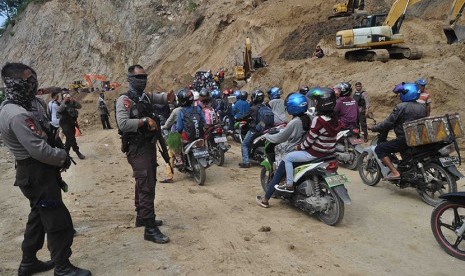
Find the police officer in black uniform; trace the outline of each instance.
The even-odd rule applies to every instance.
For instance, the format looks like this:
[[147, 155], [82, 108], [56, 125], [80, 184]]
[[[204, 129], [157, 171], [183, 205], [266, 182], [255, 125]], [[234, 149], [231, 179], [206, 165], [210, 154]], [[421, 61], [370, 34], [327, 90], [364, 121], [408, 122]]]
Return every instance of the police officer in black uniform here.
[[[24, 195], [30, 202], [31, 210], [24, 235], [24, 240], [21, 247], [23, 252], [22, 260], [18, 271], [18, 275], [30, 275], [49, 270], [55, 266], [55, 276], [67, 275], [84, 276], [91, 275], [90, 271], [73, 266], [69, 261], [74, 232], [72, 220], [69, 212], [62, 200], [60, 187], [61, 183], [59, 173], [67, 169], [71, 163], [70, 159], [64, 149], [52, 148], [47, 142], [47, 136], [44, 129], [40, 123], [41, 119], [35, 107], [38, 83], [35, 71], [28, 66], [21, 63], [8, 63], [1, 69], [1, 75], [6, 91], [6, 100], [0, 108], [0, 129], [4, 142], [16, 159], [16, 179], [14, 185], [19, 187]], [[43, 247], [45, 234], [47, 232], [47, 242], [52, 261], [44, 262], [37, 260], [36, 253]]]
[[[159, 99], [159, 95], [144, 92], [147, 82], [147, 75], [142, 66], [138, 65], [129, 66], [128, 73], [129, 92], [119, 97], [116, 103], [116, 113], [118, 128], [122, 135], [122, 150], [126, 153], [128, 161], [133, 169], [133, 175], [136, 181], [135, 190], [135, 205], [137, 214], [136, 221], [136, 227], [145, 226], [144, 239], [157, 243], [165, 243], [169, 242], [169, 238], [162, 233], [157, 227], [162, 225], [162, 220], [155, 220], [156, 216], [154, 206], [156, 178], [156, 145], [157, 140], [162, 142], [161, 129], [156, 117], [155, 104], [166, 104], [166, 94], [163, 99]], [[169, 158], [166, 150], [166, 158]]]
[[60, 126], [66, 138], [65, 145], [65, 149], [68, 154], [72, 147], [73, 150], [80, 159], [85, 159], [85, 157], [79, 150], [75, 136], [75, 129], [77, 126], [78, 111], [76, 110], [81, 108], [81, 104], [77, 102], [72, 98], [70, 94], [64, 94], [64, 100], [58, 108], [57, 112], [61, 115], [60, 122]]

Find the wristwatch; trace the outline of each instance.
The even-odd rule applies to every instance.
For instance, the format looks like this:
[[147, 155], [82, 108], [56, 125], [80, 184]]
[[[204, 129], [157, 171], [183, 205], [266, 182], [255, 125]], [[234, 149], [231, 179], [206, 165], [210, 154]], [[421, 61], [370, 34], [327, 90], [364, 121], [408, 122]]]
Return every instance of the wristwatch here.
[[142, 121], [144, 125], [147, 125], [147, 118], [145, 117], [141, 119], [143, 120]]

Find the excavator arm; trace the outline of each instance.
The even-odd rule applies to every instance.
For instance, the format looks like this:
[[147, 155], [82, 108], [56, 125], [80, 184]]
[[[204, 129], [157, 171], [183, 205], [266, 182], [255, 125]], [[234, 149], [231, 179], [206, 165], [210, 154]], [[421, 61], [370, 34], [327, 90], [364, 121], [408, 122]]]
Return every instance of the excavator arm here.
[[419, 2], [424, 1], [422, 0], [396, 0], [394, 4], [392, 6], [387, 16], [383, 25], [386, 26], [390, 26], [392, 29], [393, 34], [397, 34], [399, 31], [404, 19], [407, 8]]
[[461, 16], [465, 8], [465, 0], [454, 0], [448, 19], [447, 24], [443, 28], [445, 34], [447, 39], [447, 43], [450, 44], [465, 40], [465, 26], [461, 26], [457, 25], [457, 23]]

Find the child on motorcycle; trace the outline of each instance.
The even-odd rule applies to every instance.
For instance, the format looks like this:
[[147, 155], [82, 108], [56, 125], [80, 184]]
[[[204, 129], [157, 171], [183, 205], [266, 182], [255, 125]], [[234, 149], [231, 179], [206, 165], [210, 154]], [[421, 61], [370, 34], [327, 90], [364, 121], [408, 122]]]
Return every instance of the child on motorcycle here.
[[208, 89], [203, 88], [200, 92], [199, 94], [199, 98], [200, 102], [199, 105], [201, 108], [207, 125], [213, 125], [218, 123], [218, 117], [213, 107], [212, 106], [213, 103], [211, 95]]
[[[335, 153], [336, 137], [340, 127], [338, 120], [333, 111], [336, 101], [336, 96], [334, 91], [329, 88], [319, 88], [313, 90], [311, 98], [315, 103], [316, 115], [312, 120], [309, 131], [302, 143], [301, 143], [294, 148], [297, 150], [289, 153], [284, 157], [284, 162], [281, 162], [272, 180], [268, 185], [269, 187], [273, 186], [277, 190], [290, 193], [294, 192], [293, 180], [294, 174], [293, 162], [307, 162], [317, 158], [323, 157]], [[258, 203], [264, 208], [270, 206], [266, 198]], [[278, 184], [286, 174], [286, 184], [278, 185]]]

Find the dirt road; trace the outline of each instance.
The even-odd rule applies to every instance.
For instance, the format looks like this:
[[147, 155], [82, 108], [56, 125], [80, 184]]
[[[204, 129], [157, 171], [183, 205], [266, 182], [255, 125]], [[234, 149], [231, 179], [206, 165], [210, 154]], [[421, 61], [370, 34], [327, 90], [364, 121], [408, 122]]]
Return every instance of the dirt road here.
[[[174, 184], [157, 184], [157, 218], [164, 219], [165, 225], [160, 229], [172, 239], [168, 245], [160, 245], [143, 241], [143, 228], [134, 228], [133, 182], [129, 165], [119, 150], [119, 140], [115, 131], [93, 130], [78, 138], [78, 143], [87, 158], [71, 168], [64, 176], [71, 189], [64, 197], [78, 232], [73, 247], [72, 263], [90, 269], [96, 275], [327, 275], [464, 275], [465, 263], [449, 256], [440, 249], [431, 232], [429, 222], [432, 208], [422, 202], [413, 190], [400, 190], [382, 182], [376, 187], [365, 186], [355, 172], [340, 169], [340, 173], [347, 174], [352, 181], [348, 188], [354, 204], [347, 206], [344, 219], [338, 227], [326, 226], [315, 218], [293, 208], [278, 200], [272, 200], [270, 209], [261, 208], [255, 204], [255, 195], [262, 193], [258, 180], [259, 167], [241, 170], [236, 167], [240, 159], [239, 147], [234, 143], [231, 151], [227, 153], [225, 166], [208, 168], [206, 186], [200, 187], [185, 175], [176, 174]], [[15, 275], [20, 259], [20, 245], [28, 211], [28, 202], [13, 185], [14, 165], [5, 147], [0, 149], [0, 170], [2, 189], [0, 196], [0, 241], [2, 245], [0, 257], [0, 275]], [[49, 258], [46, 248], [39, 253], [42, 259]], [[259, 232], [261, 226], [270, 226], [271, 232]], [[164, 165], [157, 175], [160, 180], [164, 177]], [[464, 181], [459, 181], [458, 190], [465, 190]]]

